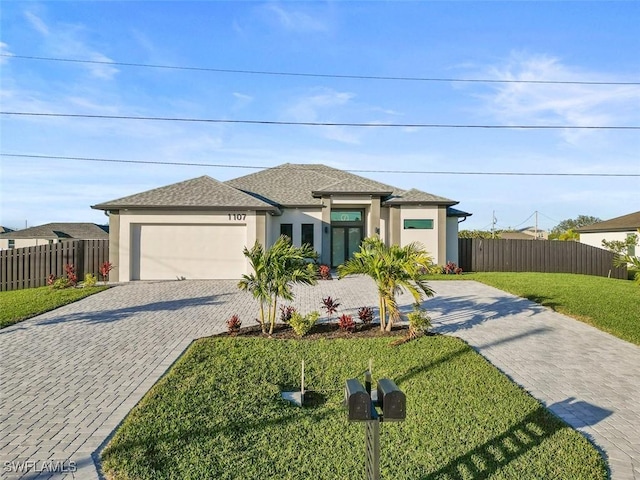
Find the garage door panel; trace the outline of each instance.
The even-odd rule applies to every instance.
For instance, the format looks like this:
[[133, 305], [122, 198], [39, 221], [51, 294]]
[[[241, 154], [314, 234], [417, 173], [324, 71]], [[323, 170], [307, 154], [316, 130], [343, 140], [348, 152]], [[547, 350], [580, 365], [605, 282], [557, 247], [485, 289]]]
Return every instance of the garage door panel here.
[[132, 224], [132, 279], [150, 280], [173, 279], [180, 277], [191, 279], [238, 279], [245, 271], [246, 262], [242, 252], [246, 239], [246, 225], [225, 225], [209, 224], [205, 225], [167, 224]]

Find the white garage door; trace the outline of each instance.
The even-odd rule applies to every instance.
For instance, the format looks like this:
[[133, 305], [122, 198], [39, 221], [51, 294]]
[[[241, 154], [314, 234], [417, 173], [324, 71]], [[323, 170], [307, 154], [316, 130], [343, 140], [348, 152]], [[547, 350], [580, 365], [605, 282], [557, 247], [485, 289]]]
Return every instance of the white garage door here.
[[246, 242], [246, 225], [164, 224], [136, 224], [131, 226], [132, 237], [131, 241], [132, 251], [131, 280], [151, 280], [174, 279], [181, 277], [189, 279], [239, 279], [245, 271], [246, 262], [242, 252]]

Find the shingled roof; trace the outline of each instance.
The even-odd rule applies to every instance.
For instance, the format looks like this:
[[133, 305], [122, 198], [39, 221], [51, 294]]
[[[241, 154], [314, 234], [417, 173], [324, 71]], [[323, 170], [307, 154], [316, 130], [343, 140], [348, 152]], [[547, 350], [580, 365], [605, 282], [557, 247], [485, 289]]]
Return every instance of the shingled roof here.
[[61, 238], [92, 240], [103, 239], [108, 239], [108, 226], [103, 226], [92, 223], [50, 223], [46, 224], [0, 234], [0, 239], [29, 239], [33, 238], [48, 239], [63, 239]]
[[262, 199], [266, 199], [275, 205], [293, 207], [319, 206], [323, 203], [319, 197], [322, 193], [328, 194], [329, 187], [335, 187], [341, 193], [357, 191], [371, 193], [378, 192], [382, 194], [386, 192], [393, 192], [396, 188], [340, 170], [320, 164], [292, 164], [289, 163], [227, 181], [226, 184]]
[[110, 201], [92, 206], [93, 209], [112, 210], [130, 208], [154, 209], [165, 208], [195, 209], [240, 208], [245, 208], [261, 210], [274, 210], [273, 206], [253, 196], [248, 195], [234, 188], [207, 176], [196, 178]]
[[318, 206], [322, 204], [320, 196], [335, 193], [346, 194], [375, 195], [379, 196], [388, 203], [397, 204], [430, 204], [453, 205], [459, 202], [412, 189], [408, 191], [404, 191], [395, 187], [321, 164], [292, 164], [288, 163], [224, 182], [247, 193], [279, 206], [294, 207]]
[[612, 232], [615, 231], [630, 231], [640, 229], [640, 211], [614, 218], [609, 220], [578, 228], [576, 231], [582, 233]]
[[405, 191], [398, 195], [394, 195], [393, 198], [388, 199], [385, 204], [390, 205], [415, 204], [413, 205], [422, 204], [433, 204], [450, 206], [459, 203], [459, 202], [443, 197], [438, 196], [413, 188], [412, 189]]

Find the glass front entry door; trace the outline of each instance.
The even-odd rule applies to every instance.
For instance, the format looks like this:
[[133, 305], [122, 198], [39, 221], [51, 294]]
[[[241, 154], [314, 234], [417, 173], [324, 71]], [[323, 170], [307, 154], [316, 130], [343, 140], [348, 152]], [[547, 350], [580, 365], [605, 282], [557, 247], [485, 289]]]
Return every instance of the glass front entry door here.
[[359, 226], [342, 227], [334, 226], [332, 228], [332, 267], [336, 267], [343, 263], [353, 255], [358, 250], [363, 239], [363, 228]]

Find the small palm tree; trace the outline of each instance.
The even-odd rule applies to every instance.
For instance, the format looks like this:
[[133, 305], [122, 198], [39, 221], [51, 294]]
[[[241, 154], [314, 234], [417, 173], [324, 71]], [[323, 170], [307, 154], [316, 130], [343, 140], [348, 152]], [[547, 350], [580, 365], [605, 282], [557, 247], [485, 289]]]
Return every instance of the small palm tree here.
[[316, 284], [316, 268], [308, 261], [317, 259], [317, 253], [308, 245], [297, 247], [293, 246], [289, 238], [283, 235], [267, 250], [257, 241], [251, 249], [245, 248], [243, 253], [248, 258], [254, 272], [243, 277], [238, 284], [239, 289], [250, 291], [260, 304], [260, 322], [263, 333], [267, 333], [267, 322], [269, 326], [268, 335], [272, 334], [274, 329], [277, 311], [278, 297], [288, 301], [293, 300], [292, 286], [296, 283], [305, 284]]
[[414, 298], [415, 303], [421, 303], [423, 296], [431, 297], [434, 293], [425, 280], [425, 273], [429, 271], [433, 264], [433, 259], [419, 243], [412, 243], [402, 247], [395, 245], [387, 246], [377, 237], [369, 237], [363, 241], [359, 251], [355, 253], [353, 257], [338, 267], [338, 275], [340, 279], [348, 275], [361, 274], [370, 276], [374, 281], [378, 289], [379, 301], [380, 326], [382, 331], [390, 331], [394, 322], [400, 318], [400, 313], [396, 300], [396, 295], [404, 290], [408, 291]]

